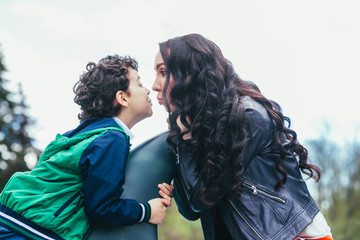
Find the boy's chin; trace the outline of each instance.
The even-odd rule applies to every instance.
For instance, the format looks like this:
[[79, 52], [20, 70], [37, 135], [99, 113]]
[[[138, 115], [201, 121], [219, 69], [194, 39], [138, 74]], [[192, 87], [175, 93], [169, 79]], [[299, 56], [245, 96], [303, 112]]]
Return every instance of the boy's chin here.
[[144, 112], [140, 115], [137, 116], [137, 119], [135, 124], [134, 125], [142, 121], [147, 118], [151, 117], [153, 114], [153, 112], [151, 108], [148, 112]]
[[147, 114], [143, 116], [143, 118], [139, 121], [141, 121], [152, 116], [153, 114], [152, 108]]
[[151, 109], [151, 112], [144, 118], [148, 118], [152, 116], [153, 115], [153, 111]]

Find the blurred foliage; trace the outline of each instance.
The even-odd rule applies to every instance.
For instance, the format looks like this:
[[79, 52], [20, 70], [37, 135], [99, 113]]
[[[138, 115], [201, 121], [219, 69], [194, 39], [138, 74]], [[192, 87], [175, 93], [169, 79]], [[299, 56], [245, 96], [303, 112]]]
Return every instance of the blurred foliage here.
[[174, 200], [172, 200], [172, 205], [167, 211], [167, 215], [163, 224], [158, 226], [158, 235], [159, 240], [200, 240], [204, 239], [203, 236], [200, 220], [194, 221], [189, 221], [182, 217], [178, 211]]
[[334, 239], [339, 240], [360, 240], [360, 142], [354, 138], [353, 142], [348, 142], [341, 146], [328, 138], [330, 130], [330, 125], [325, 122], [323, 126], [325, 126], [321, 136], [317, 139], [307, 141], [307, 145], [312, 162], [320, 167], [322, 172], [322, 176], [319, 182], [315, 184], [316, 189], [314, 197], [326, 219], [331, 229]]
[[2, 50], [0, 48], [0, 191], [2, 190], [5, 184], [14, 172], [29, 170], [31, 166], [25, 160], [37, 161], [40, 152], [32, 146], [32, 140], [27, 133], [27, 127], [32, 123], [30, 118], [26, 113], [27, 107], [24, 100], [24, 95], [21, 89], [21, 85], [19, 85], [19, 89], [17, 93], [13, 93], [5, 88], [8, 81], [2, 77], [6, 69], [3, 60]]

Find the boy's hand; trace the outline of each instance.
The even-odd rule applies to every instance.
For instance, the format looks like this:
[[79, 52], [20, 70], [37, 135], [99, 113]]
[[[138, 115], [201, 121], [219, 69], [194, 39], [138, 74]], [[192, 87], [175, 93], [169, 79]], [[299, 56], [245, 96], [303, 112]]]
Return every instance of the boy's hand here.
[[160, 189], [159, 194], [166, 200], [165, 205], [165, 207], [171, 207], [171, 204], [172, 192], [174, 188], [173, 185], [170, 185], [166, 183], [161, 183], [163, 184], [158, 184], [158, 188]]
[[151, 208], [151, 215], [149, 221], [149, 223], [156, 224], [162, 224], [166, 215], [166, 210], [165, 203], [163, 203], [167, 200], [160, 198], [156, 198], [148, 201], [149, 204]]

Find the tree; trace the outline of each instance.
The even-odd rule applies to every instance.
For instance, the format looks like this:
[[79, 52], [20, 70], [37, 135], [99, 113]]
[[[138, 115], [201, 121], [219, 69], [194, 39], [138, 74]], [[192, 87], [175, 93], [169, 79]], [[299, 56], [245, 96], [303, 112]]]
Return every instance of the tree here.
[[353, 142], [348, 142], [341, 146], [328, 138], [330, 130], [329, 124], [325, 123], [326, 128], [324, 130], [321, 137], [317, 139], [307, 141], [308, 145], [309, 153], [315, 164], [319, 166], [323, 174], [316, 188], [316, 200], [319, 207], [327, 220], [332, 232], [334, 239], [341, 240], [355, 239], [360, 239], [360, 151], [360, 144], [355, 138]]
[[18, 92], [14, 93], [6, 89], [6, 85], [9, 81], [3, 78], [3, 74], [6, 70], [3, 60], [4, 58], [0, 47], [0, 177], [0, 192], [8, 180], [14, 172], [30, 170], [31, 167], [26, 160], [37, 160], [41, 152], [33, 146], [33, 139], [28, 136], [27, 129], [33, 122], [27, 114], [27, 107], [25, 103], [25, 98], [20, 83]]
[[331, 131], [330, 125], [327, 121], [323, 123], [324, 129], [321, 130], [320, 137], [317, 139], [307, 140], [305, 145], [308, 145], [309, 154], [309, 158], [311, 162], [319, 167], [322, 173], [321, 178], [319, 182], [315, 184], [316, 190], [316, 195], [314, 196], [318, 205], [321, 209], [325, 209], [332, 204], [329, 201], [331, 195], [331, 191], [336, 191], [336, 189], [340, 187], [340, 178], [339, 167], [341, 155], [340, 149], [336, 143], [329, 139], [328, 135]]

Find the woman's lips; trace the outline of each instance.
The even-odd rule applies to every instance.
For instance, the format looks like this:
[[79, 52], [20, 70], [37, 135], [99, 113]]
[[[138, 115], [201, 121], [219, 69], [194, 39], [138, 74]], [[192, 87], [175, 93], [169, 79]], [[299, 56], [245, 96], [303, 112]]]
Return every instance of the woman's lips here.
[[158, 101], [160, 105], [163, 105], [164, 103], [162, 98], [157, 98]]

